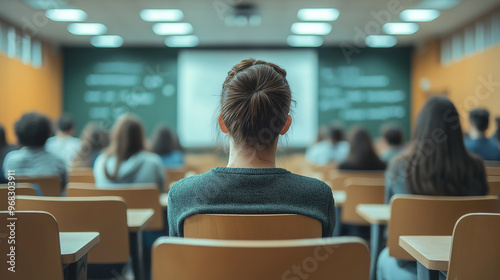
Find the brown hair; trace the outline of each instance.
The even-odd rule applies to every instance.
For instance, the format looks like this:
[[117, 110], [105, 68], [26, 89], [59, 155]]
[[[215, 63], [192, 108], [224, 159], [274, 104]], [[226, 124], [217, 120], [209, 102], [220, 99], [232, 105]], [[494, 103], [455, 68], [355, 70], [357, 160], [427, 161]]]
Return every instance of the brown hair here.
[[264, 149], [271, 148], [285, 124], [289, 113], [292, 100], [291, 93], [286, 77], [286, 71], [275, 64], [260, 60], [250, 59], [246, 59], [235, 65], [229, 73], [222, 87], [221, 104], [221, 113], [222, 119], [236, 145], [241, 147], [259, 149]]
[[471, 191], [478, 194], [486, 194], [488, 189], [486, 181], [485, 168], [481, 159], [468, 153], [464, 144], [458, 113], [452, 102], [446, 98], [434, 97], [428, 100], [418, 115], [414, 129], [413, 140], [409, 153], [401, 158], [406, 162], [405, 177], [410, 193], [426, 195], [469, 195]]
[[342, 164], [346, 164], [357, 169], [364, 170], [384, 170], [386, 166], [379, 158], [374, 150], [372, 140], [370, 135], [366, 129], [362, 127], [355, 127], [350, 130], [349, 136], [349, 140], [350, 148], [348, 156]]
[[109, 132], [103, 127], [97, 123], [93, 122], [89, 122], [85, 127], [81, 135], [81, 146], [74, 159], [72, 164], [72, 168], [85, 167], [93, 167], [93, 163], [97, 155], [109, 145]]
[[[121, 163], [137, 153], [145, 149], [144, 140], [144, 129], [141, 121], [137, 118], [129, 114], [125, 114], [118, 120], [113, 129], [111, 137], [111, 142], [108, 149], [106, 150], [107, 158], [104, 165], [104, 169], [106, 177], [111, 180], [115, 180], [117, 176]], [[107, 168], [107, 161], [110, 156], [115, 156], [117, 161], [113, 174], [109, 174]]]
[[180, 143], [178, 143], [178, 139], [174, 132], [166, 125], [159, 125], [156, 129], [153, 135], [151, 149], [152, 152], [161, 155], [166, 155], [170, 154], [176, 150], [181, 150]]

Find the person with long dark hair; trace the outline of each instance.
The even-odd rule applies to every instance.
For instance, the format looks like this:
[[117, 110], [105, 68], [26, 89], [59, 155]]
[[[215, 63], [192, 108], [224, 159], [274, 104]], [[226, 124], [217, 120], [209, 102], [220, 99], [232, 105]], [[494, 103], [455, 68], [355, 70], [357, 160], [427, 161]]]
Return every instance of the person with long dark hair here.
[[355, 127], [350, 131], [349, 138], [350, 149], [346, 159], [338, 166], [338, 169], [351, 170], [385, 170], [386, 164], [380, 160], [374, 149], [371, 137], [367, 130], [361, 127]]
[[160, 125], [155, 131], [153, 135], [151, 151], [159, 155], [162, 161], [163, 167], [168, 169], [172, 169], [181, 168], [184, 166], [184, 156], [182, 152], [182, 148], [177, 137], [173, 131], [165, 125]]
[[109, 134], [107, 130], [97, 124], [98, 123], [91, 122], [86, 125], [81, 135], [81, 146], [76, 155], [71, 166], [73, 168], [80, 168], [85, 167], [92, 168], [97, 158], [101, 153], [109, 144]]
[[175, 183], [169, 191], [168, 218], [170, 236], [183, 236], [184, 220], [191, 215], [200, 214], [301, 214], [318, 220], [322, 225], [322, 233], [323, 237], [332, 236], [335, 222], [335, 210], [333, 197], [329, 186], [319, 180], [294, 174], [284, 169], [276, 168], [276, 155], [279, 136], [286, 134], [292, 122], [292, 118], [289, 114], [292, 101], [291, 91], [286, 78], [286, 71], [275, 64], [259, 60], [245, 59], [233, 67], [222, 86], [218, 123], [221, 131], [229, 136], [229, 159], [227, 167], [216, 167], [205, 173], [183, 179]]
[[143, 125], [139, 119], [129, 114], [124, 114], [116, 123], [113, 129], [111, 137], [111, 143], [104, 153], [97, 157], [94, 168], [94, 175], [97, 187], [104, 188], [108, 188], [119, 187], [119, 184], [143, 184], [154, 183], [162, 190], [165, 179], [163, 170], [159, 156], [145, 150], [145, 138]]
[[[427, 101], [417, 117], [409, 150], [391, 161], [386, 174], [386, 202], [388, 203], [394, 194], [410, 194], [444, 196], [455, 196], [484, 195], [488, 193], [488, 189], [484, 164], [481, 158], [471, 154], [466, 150], [463, 139], [458, 112], [452, 102], [446, 98], [434, 97]], [[416, 272], [416, 263], [407, 261], [399, 260], [389, 256], [387, 247], [381, 253], [378, 261], [377, 280], [398, 280], [417, 279]]]

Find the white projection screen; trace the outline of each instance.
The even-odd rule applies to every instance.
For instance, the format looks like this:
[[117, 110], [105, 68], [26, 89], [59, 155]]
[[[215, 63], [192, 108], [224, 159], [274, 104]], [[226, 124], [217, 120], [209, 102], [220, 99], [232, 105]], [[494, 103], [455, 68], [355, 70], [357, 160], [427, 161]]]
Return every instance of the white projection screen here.
[[[186, 147], [214, 147], [221, 143], [217, 142], [219, 131], [216, 127], [222, 84], [233, 65], [246, 58], [252, 58], [264, 60], [275, 63], [287, 70], [287, 78], [292, 91], [292, 97], [296, 102], [292, 112], [293, 119], [291, 128], [286, 137], [280, 139], [280, 146], [297, 147], [306, 147], [315, 140], [317, 133], [317, 82], [318, 60], [316, 51], [312, 50], [184, 50], [180, 52], [178, 63], [179, 74], [178, 79], [178, 132], [181, 143]], [[226, 137], [219, 137], [220, 140]]]

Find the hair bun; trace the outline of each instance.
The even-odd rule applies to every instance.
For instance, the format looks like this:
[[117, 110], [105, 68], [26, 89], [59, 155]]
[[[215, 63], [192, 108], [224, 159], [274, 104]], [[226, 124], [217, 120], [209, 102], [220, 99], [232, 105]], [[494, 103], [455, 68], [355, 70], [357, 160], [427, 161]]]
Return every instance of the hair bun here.
[[264, 65], [272, 67], [274, 70], [285, 78], [287, 74], [285, 70], [275, 64], [271, 63], [261, 60], [256, 60], [252, 58], [248, 58], [250, 59], [245, 59], [243, 60], [239, 63], [233, 66], [233, 68], [228, 72], [228, 76], [223, 84], [223, 88], [233, 79], [235, 75], [248, 68], [255, 65]]

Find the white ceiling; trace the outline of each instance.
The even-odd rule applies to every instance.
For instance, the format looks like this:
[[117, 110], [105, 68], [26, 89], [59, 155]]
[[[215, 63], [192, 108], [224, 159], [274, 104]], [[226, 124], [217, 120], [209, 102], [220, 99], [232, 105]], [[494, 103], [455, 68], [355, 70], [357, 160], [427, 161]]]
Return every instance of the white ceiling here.
[[[200, 47], [215, 46], [222, 47], [233, 46], [286, 46], [286, 39], [290, 32], [291, 24], [297, 21], [297, 11], [301, 8], [336, 8], [340, 10], [340, 18], [332, 23], [333, 29], [329, 35], [324, 36], [325, 46], [338, 45], [342, 42], [353, 43], [356, 35], [356, 28], [363, 30], [370, 21], [375, 21], [372, 13], [387, 9], [390, 2], [399, 2], [402, 8], [414, 8], [421, 4], [420, 0], [277, 0], [139, 0], [0, 0], [0, 17], [20, 27], [26, 26], [26, 21], [38, 23], [36, 36], [47, 39], [57, 45], [70, 46], [90, 46], [90, 36], [78, 36], [70, 34], [66, 28], [68, 23], [51, 21], [45, 18], [43, 11], [37, 10], [26, 4], [26, 1], [45, 3], [61, 8], [65, 6], [64, 1], [71, 7], [83, 9], [88, 15], [87, 22], [97, 22], [105, 24], [108, 28], [107, 34], [119, 35], [124, 38], [124, 46], [164, 46], [164, 37], [153, 34], [151, 22], [144, 22], [139, 16], [140, 10], [148, 8], [177, 8], [183, 10], [185, 17], [183, 21], [191, 23], [194, 28], [194, 34], [200, 38]], [[441, 16], [432, 22], [420, 23], [420, 30], [414, 34], [397, 36], [399, 46], [418, 44], [430, 38], [445, 35], [500, 5], [500, 0], [463, 0], [455, 8], [441, 11]], [[214, 6], [221, 7], [241, 2], [256, 4], [262, 17], [262, 24], [257, 27], [227, 27]], [[392, 15], [392, 21], [400, 21], [399, 15]]]

